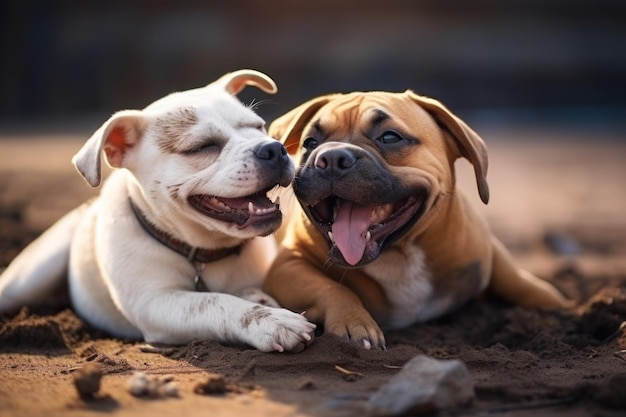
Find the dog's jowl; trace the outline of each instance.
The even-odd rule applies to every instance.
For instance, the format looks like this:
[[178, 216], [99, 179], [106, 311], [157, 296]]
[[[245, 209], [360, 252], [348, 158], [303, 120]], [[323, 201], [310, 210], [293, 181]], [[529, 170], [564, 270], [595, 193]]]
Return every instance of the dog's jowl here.
[[485, 223], [455, 187], [454, 161], [463, 156], [473, 165], [479, 195], [485, 204], [490, 199], [486, 177], [488, 161], [485, 143], [470, 127], [437, 101], [407, 91], [403, 93], [373, 92], [329, 95], [311, 99], [270, 124], [270, 135], [281, 140], [296, 159], [296, 176], [293, 189], [302, 209], [289, 224], [283, 246], [265, 281], [265, 290], [285, 307], [306, 313], [308, 319], [324, 325], [324, 330], [354, 341], [365, 347], [385, 347], [383, 329], [398, 328], [436, 317], [456, 309], [486, 289], [511, 302], [526, 307], [560, 307], [568, 304], [563, 296], [548, 283], [515, 266], [510, 254], [492, 234]]
[[73, 158], [74, 165], [91, 186], [96, 187], [101, 183], [101, 157], [115, 169], [105, 182], [98, 198], [85, 204], [66, 215], [23, 251], [9, 266], [0, 278], [0, 313], [15, 311], [22, 306], [35, 306], [48, 298], [54, 288], [68, 280], [73, 308], [88, 322], [117, 336], [144, 339], [149, 342], [182, 343], [198, 338], [208, 338], [224, 342], [249, 344], [263, 351], [296, 349], [310, 341], [314, 327], [301, 315], [280, 307], [259, 288], [277, 250], [272, 238], [264, 238], [277, 230], [283, 220], [279, 204], [267, 197], [268, 191], [291, 184], [294, 174], [293, 165], [283, 145], [267, 135], [264, 121], [234, 96], [249, 84], [269, 93], [277, 91], [274, 82], [264, 74], [249, 69], [227, 74], [205, 87], [171, 94], [154, 102], [142, 110], [127, 110], [116, 113], [97, 130]]

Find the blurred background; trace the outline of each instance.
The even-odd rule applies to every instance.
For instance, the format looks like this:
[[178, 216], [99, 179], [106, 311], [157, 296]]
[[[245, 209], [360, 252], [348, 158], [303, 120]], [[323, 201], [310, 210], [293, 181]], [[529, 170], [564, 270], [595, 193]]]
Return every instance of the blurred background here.
[[258, 113], [270, 120], [306, 99], [323, 93], [381, 89], [401, 92], [408, 88], [440, 99], [468, 121], [492, 126], [514, 123], [538, 123], [622, 130], [626, 120], [626, 2], [617, 0], [484, 0], [466, 1], [444, 0], [291, 0], [176, 0], [118, 0], [98, 1], [76, 0], [1, 0], [0, 5], [0, 134], [28, 129], [68, 129], [92, 131], [113, 112], [123, 108], [140, 108], [169, 92], [201, 86], [229, 71], [242, 68], [259, 69], [274, 78], [280, 88], [277, 96], [266, 96], [258, 91], [245, 91], [243, 101], [267, 100]]
[[[325, 93], [364, 90], [413, 91], [438, 98], [482, 135], [488, 145], [490, 158], [488, 179], [492, 195], [488, 207], [478, 200], [472, 169], [463, 159], [457, 163], [457, 179], [476, 207], [486, 214], [496, 234], [519, 253], [557, 232], [576, 237], [566, 248], [581, 246], [593, 253], [626, 253], [626, 73], [626, 0], [315, 0], [107, 0], [0, 0], [0, 268], [22, 247], [72, 207], [99, 192], [88, 187], [72, 167], [69, 160], [89, 136], [117, 109], [140, 108], [171, 92], [202, 86], [235, 69], [254, 68], [269, 74], [279, 85], [279, 94], [271, 96], [249, 87], [239, 97], [246, 103], [262, 101], [257, 110], [268, 122], [309, 98]], [[612, 265], [602, 258], [603, 269]]]

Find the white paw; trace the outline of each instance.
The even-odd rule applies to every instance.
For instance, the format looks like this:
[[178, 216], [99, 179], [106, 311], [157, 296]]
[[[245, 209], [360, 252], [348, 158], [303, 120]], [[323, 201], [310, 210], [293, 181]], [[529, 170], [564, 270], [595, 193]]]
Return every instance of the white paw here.
[[244, 299], [251, 302], [258, 304], [264, 305], [270, 307], [280, 307], [277, 301], [272, 297], [265, 293], [259, 288], [249, 287], [242, 290], [239, 296]]
[[273, 308], [259, 305], [255, 305], [247, 310], [242, 316], [241, 321], [241, 325], [246, 335], [246, 342], [263, 352], [270, 352], [275, 351], [282, 352], [286, 351], [299, 352], [312, 342], [316, 325], [308, 321], [304, 316], [282, 308]]

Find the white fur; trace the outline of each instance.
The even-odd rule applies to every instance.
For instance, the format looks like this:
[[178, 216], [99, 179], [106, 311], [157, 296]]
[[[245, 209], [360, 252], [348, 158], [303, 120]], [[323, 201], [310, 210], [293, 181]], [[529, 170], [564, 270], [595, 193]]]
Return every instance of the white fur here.
[[[263, 351], [288, 350], [310, 341], [314, 326], [299, 314], [280, 308], [270, 307], [276, 302], [258, 289], [276, 252], [274, 239], [257, 237], [253, 230], [210, 218], [188, 205], [187, 196], [198, 194], [238, 197], [252, 194], [267, 188], [255, 164], [253, 148], [272, 140], [265, 132], [263, 120], [232, 96], [248, 84], [256, 85], [268, 92], [275, 92], [275, 84], [266, 76], [255, 71], [243, 70], [225, 76], [206, 87], [173, 94], [160, 99], [141, 111], [122, 111], [113, 116], [87, 142], [72, 160], [90, 185], [97, 186], [101, 179], [100, 156], [102, 150], [109, 164], [117, 168], [108, 178], [98, 198], [70, 212], [22, 252], [0, 277], [0, 313], [12, 312], [24, 305], [36, 305], [45, 299], [53, 288], [69, 277], [70, 293], [74, 308], [88, 322], [117, 336], [142, 339], [155, 343], [183, 343], [197, 338], [248, 344]], [[130, 207], [130, 197], [150, 222], [160, 229], [192, 246], [212, 249], [234, 246], [246, 241], [240, 254], [206, 264], [202, 272], [202, 279], [211, 292], [195, 292], [193, 278], [197, 270], [186, 258], [149, 236], [138, 222]], [[178, 151], [218, 136], [223, 144], [220, 152], [201, 152], [191, 155]], [[176, 152], [163, 150], [164, 139], [171, 146], [181, 147]], [[123, 145], [115, 140], [115, 129], [124, 134]]]
[[432, 276], [426, 264], [426, 258], [424, 253], [418, 246], [410, 245], [406, 247], [393, 247], [384, 252], [379, 259], [364, 267], [365, 271], [381, 285], [391, 305], [391, 313], [386, 322], [380, 323], [383, 327], [391, 329], [403, 328], [417, 322], [423, 322], [446, 313], [453, 303], [453, 298], [449, 296], [435, 297], [432, 281]]

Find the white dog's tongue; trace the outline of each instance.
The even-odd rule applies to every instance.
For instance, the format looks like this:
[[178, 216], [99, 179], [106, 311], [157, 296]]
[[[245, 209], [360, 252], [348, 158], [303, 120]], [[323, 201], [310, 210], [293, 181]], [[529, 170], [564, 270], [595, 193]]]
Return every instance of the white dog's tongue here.
[[372, 209], [370, 206], [361, 206], [345, 200], [340, 200], [337, 209], [336, 217], [332, 227], [333, 240], [342, 254], [346, 262], [351, 265], [355, 265], [360, 261], [363, 256], [367, 242], [365, 236], [369, 226]]

